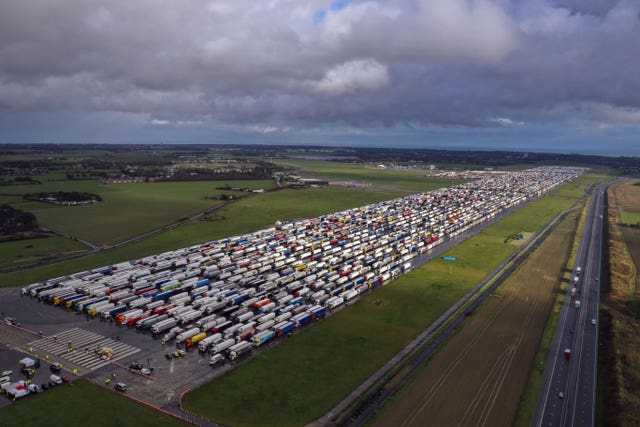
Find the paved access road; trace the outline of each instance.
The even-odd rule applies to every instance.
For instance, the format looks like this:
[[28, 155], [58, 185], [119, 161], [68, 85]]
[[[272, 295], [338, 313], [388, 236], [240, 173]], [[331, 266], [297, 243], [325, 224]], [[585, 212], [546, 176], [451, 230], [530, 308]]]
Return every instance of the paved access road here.
[[[604, 192], [607, 186], [601, 185], [594, 188], [592, 202], [586, 218], [584, 231], [571, 280], [552, 347], [547, 362], [542, 385], [532, 425], [537, 427], [548, 426], [571, 426], [590, 427], [594, 425], [597, 356], [599, 288], [604, 207]], [[576, 288], [574, 297], [571, 291], [572, 287]], [[570, 351], [569, 357], [565, 354], [566, 350]]]

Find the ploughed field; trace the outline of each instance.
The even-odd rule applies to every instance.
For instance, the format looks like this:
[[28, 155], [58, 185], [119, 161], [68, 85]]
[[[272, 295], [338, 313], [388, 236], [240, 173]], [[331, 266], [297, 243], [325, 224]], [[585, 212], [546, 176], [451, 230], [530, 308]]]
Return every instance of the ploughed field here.
[[640, 425], [640, 402], [638, 391], [640, 380], [640, 326], [637, 320], [640, 315], [640, 280], [637, 275], [640, 268], [640, 229], [624, 225], [629, 223], [636, 224], [623, 214], [640, 215], [640, 187], [636, 181], [613, 184], [608, 190], [609, 206], [609, 274], [610, 289], [603, 289], [604, 307], [601, 311], [600, 332], [601, 351], [599, 355], [598, 377], [599, 387], [598, 392], [601, 408], [600, 418], [616, 425]]
[[529, 258], [469, 319], [463, 327], [416, 376], [411, 384], [404, 388], [376, 421], [375, 426], [472, 425], [513, 425], [520, 400], [527, 383], [532, 365], [570, 250], [576, 226], [576, 214], [566, 218]]

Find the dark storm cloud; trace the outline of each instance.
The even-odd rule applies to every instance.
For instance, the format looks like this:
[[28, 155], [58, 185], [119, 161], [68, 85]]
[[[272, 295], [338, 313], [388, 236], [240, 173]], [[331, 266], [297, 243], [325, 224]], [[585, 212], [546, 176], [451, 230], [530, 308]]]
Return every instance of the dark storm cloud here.
[[320, 126], [363, 127], [423, 126], [512, 127], [530, 123], [561, 123], [576, 119], [599, 126], [640, 123], [640, 6], [638, 1], [559, 1], [421, 0], [332, 2], [323, 0], [257, 2], [253, 0], [208, 1], [25, 1], [0, 0], [0, 109], [14, 111], [80, 111], [125, 113], [157, 125], [220, 122], [261, 130], [277, 130]]

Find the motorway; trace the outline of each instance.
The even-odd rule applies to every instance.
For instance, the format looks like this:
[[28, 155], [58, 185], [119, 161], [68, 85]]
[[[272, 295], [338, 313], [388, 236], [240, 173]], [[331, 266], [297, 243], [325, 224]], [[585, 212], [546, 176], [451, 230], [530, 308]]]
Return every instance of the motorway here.
[[[592, 200], [585, 222], [585, 226], [576, 261], [551, 350], [547, 361], [540, 393], [531, 426], [571, 426], [592, 427], [595, 422], [595, 400], [598, 336], [599, 281], [601, 265], [604, 205], [604, 192], [607, 186], [601, 185], [594, 188]], [[570, 288], [576, 286], [576, 296], [571, 296]], [[571, 353], [568, 359], [564, 353], [567, 348]], [[580, 305], [577, 309], [578, 300]]]

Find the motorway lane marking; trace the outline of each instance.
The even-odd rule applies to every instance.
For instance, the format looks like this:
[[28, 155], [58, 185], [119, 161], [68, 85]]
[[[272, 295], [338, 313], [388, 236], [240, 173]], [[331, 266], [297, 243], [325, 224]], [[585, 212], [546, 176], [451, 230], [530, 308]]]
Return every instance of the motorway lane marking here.
[[[564, 333], [569, 312], [572, 308], [572, 302], [567, 293], [564, 302], [559, 326], [556, 330], [556, 334], [554, 340], [554, 346], [557, 344], [556, 355], [553, 359], [551, 372], [548, 378], [548, 383], [541, 408], [538, 423], [540, 427], [544, 422], [545, 415], [551, 389], [554, 383], [562, 380], [560, 377], [556, 378], [556, 369], [558, 365], [558, 361], [562, 355], [562, 337]], [[586, 231], [592, 229], [592, 223], [593, 217], [592, 212], [596, 212], [597, 200], [593, 200], [585, 221], [585, 226], [576, 258], [576, 262], [575, 266], [581, 265], [577, 261], [585, 261], [589, 243], [588, 235], [592, 233]], [[569, 403], [566, 399], [562, 404], [561, 421], [564, 417], [564, 414]], [[576, 268], [573, 269], [571, 278], [576, 275]], [[552, 420], [554, 419], [553, 414], [549, 414]], [[571, 369], [569, 369], [568, 378], [571, 374]]]

